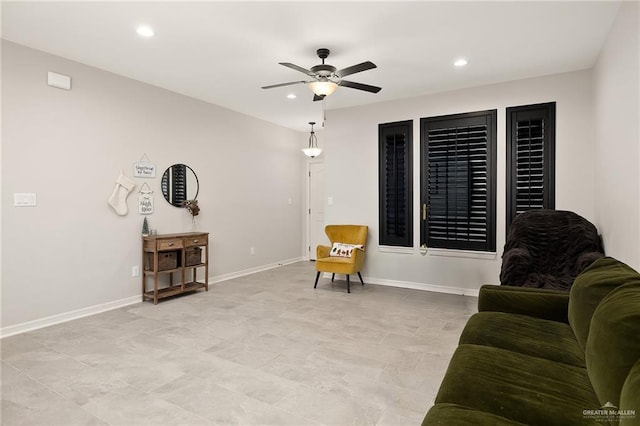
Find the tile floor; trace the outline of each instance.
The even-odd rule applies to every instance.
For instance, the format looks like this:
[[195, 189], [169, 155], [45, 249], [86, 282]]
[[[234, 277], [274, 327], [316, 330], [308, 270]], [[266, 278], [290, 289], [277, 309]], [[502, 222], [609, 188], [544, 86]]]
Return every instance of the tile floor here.
[[362, 286], [354, 278], [351, 295], [346, 293], [346, 282], [322, 279], [313, 290], [313, 263], [302, 262], [212, 285], [210, 290], [167, 300], [154, 307], [149, 301], [1, 340], [1, 425], [256, 425], [418, 425], [430, 407], [464, 323], [476, 309], [476, 298], [373, 285]]

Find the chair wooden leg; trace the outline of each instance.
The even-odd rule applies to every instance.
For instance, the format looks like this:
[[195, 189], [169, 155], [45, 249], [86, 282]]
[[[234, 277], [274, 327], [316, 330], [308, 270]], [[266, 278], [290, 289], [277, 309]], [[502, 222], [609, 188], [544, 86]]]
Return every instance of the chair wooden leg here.
[[347, 287], [348, 293], [350, 293], [350, 278], [348, 274], [346, 275]]
[[358, 273], [357, 273], [362, 285], [364, 285], [364, 283], [361, 275], [359, 271]]
[[331, 282], [334, 282], [335, 274], [334, 272], [332, 275]]
[[315, 280], [314, 288], [318, 287], [317, 286], [318, 280], [321, 272], [319, 271], [318, 270]]

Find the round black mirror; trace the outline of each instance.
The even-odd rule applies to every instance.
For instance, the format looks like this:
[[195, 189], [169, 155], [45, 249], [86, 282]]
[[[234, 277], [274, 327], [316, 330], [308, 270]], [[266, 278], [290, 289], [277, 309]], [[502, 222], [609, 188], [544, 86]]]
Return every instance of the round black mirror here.
[[196, 200], [199, 190], [199, 184], [198, 179], [195, 173], [189, 166], [182, 164], [174, 164], [166, 169], [162, 177], [161, 186], [164, 197], [171, 205], [178, 207], [184, 207], [184, 202], [188, 200]]

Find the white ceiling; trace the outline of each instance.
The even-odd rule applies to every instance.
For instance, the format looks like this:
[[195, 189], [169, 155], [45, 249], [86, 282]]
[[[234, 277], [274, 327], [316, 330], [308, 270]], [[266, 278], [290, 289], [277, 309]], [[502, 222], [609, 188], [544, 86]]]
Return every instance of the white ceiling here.
[[[383, 91], [373, 94], [343, 87], [327, 98], [327, 110], [360, 105], [442, 91], [589, 68], [593, 66], [619, 8], [619, 1], [447, 2], [330, 2], [326, 1], [192, 2], [10, 2], [2, 1], [2, 38], [58, 55], [225, 107], [297, 130], [308, 131], [308, 121], [322, 121], [321, 102], [312, 102], [312, 94], [305, 85], [263, 90], [260, 86], [305, 79], [305, 75], [277, 64], [288, 61], [308, 69], [320, 62], [315, 53], [317, 48], [328, 47], [332, 53], [326, 62], [340, 68], [371, 60], [378, 68], [349, 76], [348, 80], [381, 86]], [[140, 38], [135, 31], [138, 24], [149, 24], [157, 34], [151, 39]], [[457, 57], [468, 57], [469, 65], [463, 69], [455, 69], [452, 64]], [[286, 99], [288, 93], [296, 93], [296, 100]]]

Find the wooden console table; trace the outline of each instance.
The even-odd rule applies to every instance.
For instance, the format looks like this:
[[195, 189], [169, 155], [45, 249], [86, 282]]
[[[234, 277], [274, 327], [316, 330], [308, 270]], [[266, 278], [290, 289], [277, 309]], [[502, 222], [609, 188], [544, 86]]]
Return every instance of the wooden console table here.
[[[142, 300], [152, 300], [156, 305], [160, 299], [204, 288], [208, 292], [208, 233], [192, 232], [187, 233], [166, 234], [142, 237], [142, 260], [143, 264], [142, 283]], [[168, 287], [158, 289], [159, 275], [168, 274], [170, 282]], [[198, 282], [196, 278], [197, 269], [203, 267], [205, 273], [204, 282]], [[146, 291], [147, 278], [153, 278], [153, 290]], [[178, 273], [181, 280], [174, 284], [173, 273]], [[187, 282], [187, 270], [191, 270], [191, 280]]]

